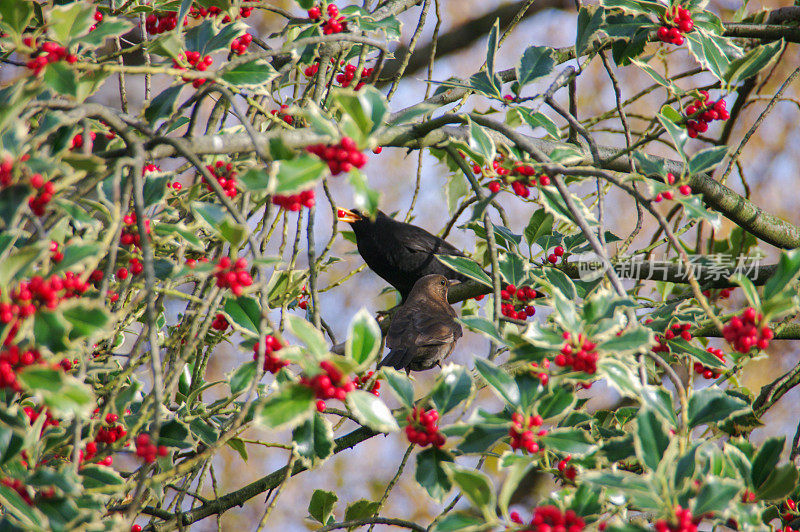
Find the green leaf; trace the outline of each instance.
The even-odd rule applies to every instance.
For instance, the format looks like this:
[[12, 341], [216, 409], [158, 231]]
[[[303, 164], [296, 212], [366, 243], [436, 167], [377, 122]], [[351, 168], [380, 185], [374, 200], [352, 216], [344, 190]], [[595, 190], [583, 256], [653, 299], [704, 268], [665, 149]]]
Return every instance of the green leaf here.
[[690, 175], [697, 175], [711, 171], [719, 165], [727, 154], [728, 150], [728, 146], [718, 146], [702, 150], [696, 154], [689, 160], [688, 171]]
[[721, 421], [736, 412], [741, 412], [750, 408], [748, 404], [743, 400], [732, 395], [727, 394], [715, 385], [701, 390], [697, 390], [690, 396], [688, 412], [690, 428], [705, 424]]
[[473, 382], [468, 372], [464, 367], [452, 364], [447, 364], [442, 370], [431, 392], [431, 399], [441, 415], [447, 413], [469, 397], [472, 391]]
[[516, 383], [510, 375], [489, 361], [479, 358], [475, 358], [475, 366], [477, 370], [483, 378], [492, 388], [498, 396], [512, 406], [520, 406], [520, 393]]
[[604, 357], [597, 362], [598, 374], [605, 376], [609, 383], [624, 396], [635, 397], [639, 394], [641, 387], [640, 383], [629, 366], [621, 361], [610, 357]]
[[720, 229], [721, 219], [719, 212], [707, 209], [702, 202], [700, 196], [696, 195], [687, 196], [679, 195], [674, 199], [683, 206], [686, 216], [691, 219], [706, 221], [715, 229]]
[[669, 445], [670, 440], [662, 420], [651, 410], [646, 408], [639, 411], [637, 418], [636, 431], [634, 434], [634, 441], [637, 454], [640, 460], [645, 467], [652, 471], [656, 470]]
[[779, 460], [785, 444], [785, 437], [770, 437], [763, 443], [754, 457], [752, 463], [751, 478], [753, 486], [757, 489], [761, 488], [770, 474], [775, 468]]
[[256, 361], [254, 360], [243, 364], [234, 370], [231, 374], [228, 381], [231, 393], [234, 397], [245, 391], [256, 376]]
[[85, 259], [96, 257], [100, 253], [101, 247], [98, 242], [88, 242], [83, 244], [75, 244], [71, 243], [65, 247], [63, 252], [64, 256], [61, 261], [53, 266], [53, 273], [65, 271], [70, 269], [85, 262]]
[[0, 2], [0, 22], [4, 28], [18, 35], [22, 34], [26, 28], [30, 19], [33, 15], [33, 10], [30, 2]]
[[546, 133], [555, 139], [560, 139], [560, 132], [558, 126], [547, 116], [539, 112], [532, 112], [528, 109], [521, 107], [514, 108], [519, 112], [525, 122], [533, 129], [540, 127], [544, 129]]
[[[572, 224], [577, 224], [559, 192], [552, 187], [544, 187], [540, 189], [540, 194], [539, 198], [544, 208], [555, 217], [562, 221]], [[596, 227], [598, 223], [594, 215], [580, 198], [569, 192], [572, 200], [587, 222], [592, 227]]]
[[466, 469], [453, 464], [448, 464], [446, 470], [451, 480], [473, 504], [480, 509], [486, 519], [490, 520], [494, 519], [495, 511], [495, 494], [494, 489], [490, 480], [486, 475], [476, 470]]
[[30, 190], [27, 185], [17, 184], [4, 187], [0, 190], [0, 228], [4, 228], [10, 225], [14, 219], [18, 211], [26, 204], [25, 200], [29, 196]]
[[360, 423], [378, 432], [389, 432], [398, 431], [399, 427], [393, 415], [386, 405], [377, 397], [371, 393], [363, 390], [355, 390], [348, 393], [346, 397], [346, 403], [349, 410], [353, 413]]
[[681, 338], [677, 337], [675, 339], [668, 341], [669, 346], [674, 349], [676, 353], [686, 353], [696, 360], [702, 363], [703, 365], [713, 369], [725, 369], [725, 366], [720, 359], [711, 353], [692, 344]]
[[366, 499], [361, 499], [356, 501], [355, 501], [347, 506], [344, 519], [345, 521], [356, 520], [360, 520], [373, 516], [381, 504], [377, 501], [370, 501]]
[[99, 488], [113, 486], [123, 486], [124, 480], [114, 468], [93, 464], [83, 464], [79, 470], [79, 474], [82, 478], [83, 487], [87, 489]]
[[711, 477], [704, 480], [699, 492], [695, 498], [693, 512], [696, 515], [702, 515], [706, 513], [715, 513], [725, 511], [742, 487], [739, 483], [729, 479], [720, 479]]
[[[196, 251], [205, 251], [205, 249], [202, 242], [195, 231], [189, 230], [183, 222], [175, 224], [159, 222], [152, 224], [154, 232], [161, 235], [170, 235], [174, 234], [179, 236], [182, 240], [188, 244], [190, 248]], [[69, 246], [66, 250], [70, 250]]]
[[556, 388], [549, 394], [541, 399], [538, 403], [536, 409], [537, 413], [544, 419], [549, 419], [560, 415], [573, 405], [577, 398], [568, 388], [563, 386]]
[[96, 8], [92, 5], [77, 3], [57, 6], [50, 8], [49, 18], [49, 33], [53, 40], [67, 47], [71, 44], [74, 39], [88, 32], [90, 27], [95, 24], [93, 16]]
[[576, 41], [575, 46], [576, 56], [581, 57], [595, 35], [600, 32], [604, 21], [604, 8], [597, 6], [582, 6], [578, 16]]
[[192, 447], [193, 443], [190, 436], [190, 431], [187, 425], [183, 422], [177, 419], [173, 419], [161, 425], [156, 443], [170, 447], [176, 447], [180, 449], [184, 449]]
[[382, 126], [388, 113], [388, 106], [385, 98], [374, 86], [368, 85], [358, 91], [346, 90], [336, 90], [332, 97], [334, 103], [347, 115], [351, 118], [358, 127], [362, 138], [366, 139]]
[[258, 335], [261, 318], [261, 309], [259, 304], [254, 298], [247, 296], [240, 296], [238, 297], [229, 297], [225, 299], [223, 310], [232, 322], [250, 332], [254, 335]]
[[483, 162], [488, 163], [494, 160], [496, 153], [495, 143], [483, 127], [469, 119], [469, 135], [468, 144], [470, 149], [483, 158]]
[[492, 283], [490, 277], [482, 270], [480, 266], [469, 258], [453, 255], [440, 255], [436, 254], [435, 258], [450, 268], [462, 274], [487, 286], [491, 287]]
[[153, 98], [147, 105], [144, 111], [144, 118], [153, 126], [158, 120], [170, 118], [175, 110], [178, 98], [184, 86], [183, 84], [179, 84], [166, 89]]
[[244, 441], [239, 438], [232, 438], [228, 440], [227, 439], [226, 444], [237, 452], [243, 461], [247, 462], [249, 457], [248, 456], [247, 449]]
[[487, 71], [492, 77], [495, 73], [494, 61], [498, 46], [499, 32], [499, 19], [496, 19], [490, 30], [487, 43], [486, 62]]
[[65, 375], [61, 371], [41, 366], [29, 366], [17, 373], [20, 382], [26, 391], [37, 397], [41, 397], [44, 404], [53, 412], [55, 416], [87, 418], [94, 403], [94, 395], [85, 383], [70, 375]]
[[416, 460], [416, 469], [415, 478], [418, 483], [426, 490], [430, 497], [439, 502], [441, 502], [446, 494], [451, 490], [452, 484], [443, 466], [444, 463], [453, 461], [453, 458], [446, 452], [433, 446], [418, 453]]
[[329, 352], [328, 345], [322, 332], [314, 327], [311, 323], [298, 316], [289, 314], [287, 319], [289, 330], [306, 345], [311, 353], [317, 356], [325, 355]]
[[334, 510], [338, 497], [334, 492], [317, 489], [313, 493], [308, 506], [308, 512], [311, 517], [320, 523], [325, 524], [332, 518]]
[[587, 434], [584, 430], [573, 428], [568, 429], [555, 429], [551, 430], [545, 435], [540, 437], [539, 441], [543, 443], [549, 448], [564, 453], [580, 456], [588, 454], [596, 449], [596, 445], [590, 440]]
[[653, 339], [653, 334], [651, 330], [644, 327], [636, 327], [631, 329], [626, 329], [622, 335], [612, 337], [608, 340], [598, 345], [598, 348], [610, 353], [623, 354], [647, 350], [652, 343]]
[[512, 462], [509, 467], [505, 468], [508, 472], [498, 497], [498, 505], [505, 519], [509, 520], [509, 514], [508, 510], [512, 497], [518, 489], [520, 483], [529, 473], [533, 467], [533, 462], [526, 459], [519, 459]]
[[27, 504], [16, 491], [9, 487], [4, 485], [0, 485], [0, 506], [23, 525], [28, 530], [45, 530], [39, 513], [35, 511], [33, 507]]
[[258, 59], [241, 64], [239, 64], [223, 72], [220, 76], [221, 80], [240, 89], [254, 89], [262, 86], [276, 77], [277, 73], [267, 61], [261, 59]]
[[794, 250], [786, 251], [781, 254], [776, 271], [767, 281], [764, 286], [763, 293], [765, 299], [770, 300], [782, 292], [794, 282], [800, 275], [800, 248]]
[[129, 31], [133, 28], [133, 24], [129, 21], [124, 19], [107, 17], [99, 24], [94, 29], [81, 39], [81, 45], [91, 47], [99, 47], [110, 37], [120, 36]]
[[278, 161], [274, 163], [277, 167], [277, 172], [276, 174], [277, 186], [274, 193], [284, 195], [293, 194], [313, 187], [322, 178], [328, 166], [318, 158], [308, 154], [304, 154], [295, 159]]
[[735, 274], [729, 279], [740, 286], [744, 294], [750, 305], [758, 309], [761, 307], [761, 302], [756, 287], [750, 279], [744, 275], [740, 274]]
[[84, 337], [89, 337], [96, 332], [105, 328], [109, 321], [109, 315], [102, 306], [93, 306], [87, 302], [85, 303], [79, 303], [72, 306], [66, 307], [62, 310], [62, 315], [71, 326], [71, 330], [69, 334], [69, 339], [73, 340]]
[[685, 146], [688, 139], [688, 135], [685, 128], [678, 123], [681, 119], [680, 115], [670, 106], [666, 105], [661, 110], [657, 117], [672, 139], [678, 152], [683, 160], [686, 161]]
[[314, 393], [309, 387], [297, 384], [285, 384], [282, 388], [269, 396], [259, 409], [257, 413], [257, 420], [265, 426], [276, 430], [296, 427], [311, 416], [314, 411]]
[[732, 61], [741, 57], [741, 49], [733, 44], [726, 38], [706, 32], [706, 31], [695, 27], [695, 31], [685, 35], [687, 45], [690, 52], [694, 55], [698, 62], [719, 80], [724, 82], [726, 73], [730, 70]]
[[37, 312], [34, 316], [34, 334], [38, 343], [45, 346], [54, 353], [62, 353], [68, 351], [67, 338], [68, 326], [63, 317], [62, 313], [58, 311], [43, 311]]
[[333, 437], [333, 431], [329, 422], [322, 416], [316, 413], [303, 423], [294, 429], [292, 439], [296, 446], [296, 449], [302, 462], [309, 468], [330, 457], [333, 453], [334, 444]]
[[520, 87], [524, 86], [548, 75], [553, 71], [555, 64], [552, 48], [541, 46], [530, 46], [524, 51], [516, 68], [517, 76], [517, 81]]
[[478, 316], [465, 316], [457, 320], [471, 330], [480, 333], [499, 345], [503, 345], [505, 343], [501, 334], [492, 320]]
[[551, 235], [553, 231], [554, 218], [552, 214], [548, 213], [543, 209], [538, 209], [532, 214], [526, 227], [524, 233], [528, 245], [531, 246], [541, 237]]
[[744, 56], [731, 62], [724, 76], [725, 81], [730, 85], [734, 84], [740, 81], [753, 77], [770, 65], [774, 60], [780, 56], [786, 43], [782, 39], [776, 42], [761, 45], [751, 50]]
[[370, 187], [364, 175], [357, 170], [352, 170], [348, 176], [348, 180], [353, 190], [354, 201], [355, 207], [363, 213], [372, 214], [378, 211], [380, 196], [379, 191]]
[[502, 252], [497, 255], [502, 279], [509, 284], [520, 285], [527, 276], [525, 261], [518, 255], [514, 253], [506, 253]]
[[59, 94], [75, 97], [77, 96], [78, 83], [75, 72], [65, 64], [61, 62], [56, 62], [48, 65], [45, 69], [43, 78], [46, 85]]
[[487, 530], [490, 528], [486, 523], [485, 519], [465, 512], [448, 513], [446, 516], [434, 524], [429, 532], [455, 532], [459, 531], [468, 532], [473, 532], [479, 530]]
[[397, 398], [402, 402], [405, 407], [412, 408], [414, 401], [414, 391], [413, 386], [409, 378], [404, 374], [392, 368], [384, 366], [381, 370], [388, 384]]
[[362, 308], [354, 317], [350, 323], [345, 348], [346, 355], [354, 359], [359, 365], [371, 362], [380, 352], [382, 336], [379, 324], [366, 309]]
[[770, 500], [781, 500], [785, 498], [794, 491], [798, 481], [798, 469], [793, 464], [789, 463], [767, 471], [769, 471], [769, 475], [759, 488], [755, 491], [757, 499]]

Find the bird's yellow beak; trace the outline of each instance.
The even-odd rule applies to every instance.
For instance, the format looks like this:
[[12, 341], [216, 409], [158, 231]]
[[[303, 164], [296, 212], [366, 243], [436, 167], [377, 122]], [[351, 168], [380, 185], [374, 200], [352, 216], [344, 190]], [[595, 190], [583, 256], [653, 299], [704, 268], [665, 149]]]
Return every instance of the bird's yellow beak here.
[[451, 287], [456, 286], [462, 283], [462, 281], [455, 279], [448, 279], [448, 287]]
[[342, 222], [351, 223], [358, 221], [362, 219], [362, 217], [355, 213], [347, 209], [337, 209], [337, 219]]

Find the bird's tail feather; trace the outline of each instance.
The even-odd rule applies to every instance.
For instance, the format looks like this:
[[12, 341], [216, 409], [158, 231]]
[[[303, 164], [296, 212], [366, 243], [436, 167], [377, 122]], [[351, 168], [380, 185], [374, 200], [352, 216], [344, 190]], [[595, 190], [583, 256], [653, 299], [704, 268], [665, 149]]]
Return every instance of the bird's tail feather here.
[[392, 350], [378, 363], [377, 368], [379, 369], [384, 366], [392, 367], [398, 370], [404, 369], [408, 362], [406, 359], [408, 354], [408, 348], [398, 348]]

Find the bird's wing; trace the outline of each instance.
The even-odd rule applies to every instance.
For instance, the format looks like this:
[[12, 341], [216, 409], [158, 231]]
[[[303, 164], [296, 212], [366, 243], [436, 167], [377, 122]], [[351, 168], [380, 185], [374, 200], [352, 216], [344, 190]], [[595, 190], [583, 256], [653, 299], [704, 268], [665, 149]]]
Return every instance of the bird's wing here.
[[401, 370], [407, 367], [411, 362], [415, 351], [411, 349], [400, 347], [401, 348], [392, 349], [378, 364], [377, 368], [379, 369], [384, 366], [392, 367], [398, 370]]
[[413, 315], [414, 343], [418, 346], [440, 345], [454, 342], [460, 337], [462, 333], [460, 325], [452, 319], [448, 313], [429, 311], [425, 312], [418, 312]]
[[402, 224], [395, 233], [398, 239], [404, 247], [410, 251], [415, 252], [464, 256], [463, 252], [453, 246], [444, 240], [419, 227], [408, 224]]

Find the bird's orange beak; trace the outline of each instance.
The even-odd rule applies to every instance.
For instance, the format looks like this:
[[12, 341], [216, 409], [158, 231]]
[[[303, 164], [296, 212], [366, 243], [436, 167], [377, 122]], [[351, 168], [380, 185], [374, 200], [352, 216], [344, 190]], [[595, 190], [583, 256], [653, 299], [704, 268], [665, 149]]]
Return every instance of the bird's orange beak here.
[[355, 213], [347, 209], [337, 209], [337, 219], [342, 222], [351, 223], [358, 221], [362, 219], [362, 217]]

